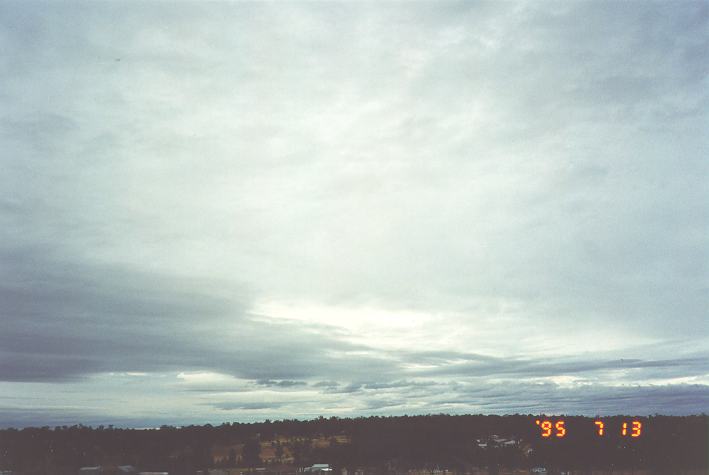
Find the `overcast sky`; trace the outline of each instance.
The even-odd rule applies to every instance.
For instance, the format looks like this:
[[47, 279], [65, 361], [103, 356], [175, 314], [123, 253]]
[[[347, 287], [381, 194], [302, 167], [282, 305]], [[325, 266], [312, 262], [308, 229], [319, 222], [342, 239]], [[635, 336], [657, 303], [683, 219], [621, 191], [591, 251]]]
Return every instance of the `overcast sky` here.
[[539, 2], [333, 3], [1, 2], [0, 14], [0, 426], [99, 424], [137, 426], [331, 416], [445, 413], [689, 414], [709, 411], [709, 3], [705, 2]]

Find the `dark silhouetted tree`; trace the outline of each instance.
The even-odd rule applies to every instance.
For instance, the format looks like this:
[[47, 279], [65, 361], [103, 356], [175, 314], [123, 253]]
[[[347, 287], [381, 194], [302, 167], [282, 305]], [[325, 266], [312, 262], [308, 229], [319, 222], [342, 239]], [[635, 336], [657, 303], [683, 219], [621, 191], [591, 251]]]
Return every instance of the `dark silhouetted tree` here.
[[260, 451], [260, 444], [258, 438], [251, 438], [247, 440], [243, 448], [243, 461], [244, 465], [251, 467], [261, 466]]

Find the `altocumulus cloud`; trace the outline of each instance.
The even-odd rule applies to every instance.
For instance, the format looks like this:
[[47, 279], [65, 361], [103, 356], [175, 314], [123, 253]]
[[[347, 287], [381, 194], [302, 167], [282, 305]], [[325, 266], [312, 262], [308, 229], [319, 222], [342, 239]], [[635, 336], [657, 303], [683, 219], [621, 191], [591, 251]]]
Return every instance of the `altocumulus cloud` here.
[[709, 408], [709, 220], [707, 151], [709, 12], [707, 4], [514, 3], [321, 4], [235, 4], [123, 5], [119, 3], [44, 5], [7, 2], [0, 5], [0, 355], [0, 425], [107, 423], [139, 426], [287, 417], [441, 412], [696, 413]]

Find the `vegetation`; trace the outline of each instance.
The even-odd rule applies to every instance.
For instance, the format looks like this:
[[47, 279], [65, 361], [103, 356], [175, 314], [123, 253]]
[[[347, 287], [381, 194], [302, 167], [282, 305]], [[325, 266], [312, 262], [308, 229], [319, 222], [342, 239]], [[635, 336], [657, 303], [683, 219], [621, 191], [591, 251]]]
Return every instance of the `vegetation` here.
[[[241, 458], [231, 449], [226, 464], [245, 466], [263, 465], [259, 458], [260, 442], [286, 440], [298, 466], [329, 462], [337, 470], [343, 467], [377, 467], [382, 471], [402, 471], [413, 468], [445, 468], [464, 471], [474, 466], [492, 468], [545, 466], [552, 469], [643, 468], [666, 474], [681, 468], [707, 469], [709, 444], [709, 417], [705, 415], [683, 417], [655, 416], [631, 419], [643, 422], [642, 437], [632, 438], [610, 430], [599, 438], [593, 418], [564, 416], [567, 432], [564, 438], [542, 438], [534, 416], [429, 415], [421, 416], [316, 419], [307, 421], [290, 420], [180, 427], [165, 426], [152, 430], [143, 430], [80, 426], [0, 430], [0, 470], [15, 470], [25, 474], [75, 474], [78, 467], [90, 465], [131, 464], [146, 470], [166, 470], [173, 474], [188, 474], [215, 466], [211, 453], [213, 447], [244, 444]], [[494, 446], [492, 434], [522, 441], [518, 444]], [[626, 418], [616, 417], [603, 418], [608, 428], [619, 427]], [[309, 443], [313, 438], [330, 438], [331, 443], [325, 447]], [[347, 443], [337, 443], [332, 437], [344, 434], [350, 436]], [[490, 446], [483, 448], [478, 445], [488, 442]]]

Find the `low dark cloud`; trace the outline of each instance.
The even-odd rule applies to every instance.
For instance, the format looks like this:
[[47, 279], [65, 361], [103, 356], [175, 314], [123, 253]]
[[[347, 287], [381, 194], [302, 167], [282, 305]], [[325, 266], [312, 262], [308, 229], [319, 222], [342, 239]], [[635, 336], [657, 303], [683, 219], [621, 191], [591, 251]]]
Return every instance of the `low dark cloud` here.
[[204, 368], [210, 365], [210, 355], [200, 354], [200, 333], [204, 336], [206, 324], [227, 312], [227, 308], [239, 318], [243, 311], [215, 296], [199, 293], [189, 282], [108, 265], [78, 263], [69, 259], [51, 259], [39, 249], [3, 250], [2, 260], [8, 264], [3, 268], [0, 292], [4, 303], [2, 311], [8, 323], [0, 339], [0, 347], [4, 357], [0, 379], [17, 381], [73, 378], [93, 373], [111, 371], [162, 371], [183, 365], [189, 368]]
[[52, 407], [44, 407], [38, 406], [30, 409], [26, 408], [6, 408], [0, 407], [0, 427], [4, 428], [11, 427], [50, 426], [75, 425], [79, 420], [88, 425], [88, 420], [95, 421], [95, 415], [90, 414], [86, 411]]
[[382, 358], [364, 356], [355, 360], [343, 358], [335, 360], [326, 356], [326, 352], [338, 352], [362, 348], [321, 335], [313, 347], [311, 331], [288, 324], [262, 323], [250, 318], [237, 292], [230, 293], [211, 282], [177, 278], [110, 265], [51, 258], [37, 249], [4, 249], [1, 256], [5, 266], [1, 271], [0, 293], [3, 303], [2, 311], [6, 324], [0, 339], [0, 381], [62, 381], [102, 372], [154, 372], [211, 370], [282, 387], [304, 384], [291, 378], [362, 372], [361, 363], [368, 366], [367, 375], [374, 371], [385, 375], [394, 369], [393, 363]]
[[283, 403], [255, 402], [219, 402], [210, 404], [211, 406], [224, 411], [243, 410], [251, 411], [252, 410], [277, 409], [283, 406]]
[[283, 380], [276, 380], [262, 379], [257, 381], [257, 384], [264, 386], [285, 388], [302, 386], [306, 386], [307, 382], [303, 381]]
[[403, 399], [399, 400], [393, 399], [371, 399], [366, 402], [364, 409], [367, 410], [376, 411], [398, 407], [405, 406], [407, 402]]
[[375, 382], [370, 382], [363, 384], [362, 388], [368, 390], [390, 389], [397, 388], [412, 388], [424, 386], [428, 387], [430, 385], [427, 383], [417, 382], [413, 381], [401, 380], [386, 382], [385, 381]]
[[[634, 415], [661, 414], [682, 415], [706, 412], [709, 402], [709, 391], [705, 385], [676, 384], [671, 386], [582, 384], [569, 386], [546, 382], [521, 382], [512, 380], [498, 383], [477, 380], [460, 382], [421, 380], [408, 387], [398, 385], [394, 388], [335, 393], [325, 390], [319, 395], [291, 397], [278, 397], [277, 392], [270, 393], [274, 400], [264, 399], [264, 394], [233, 393], [239, 400], [225, 399], [226, 393], [197, 402], [188, 418], [177, 417], [168, 410], [139, 417], [123, 415], [105, 415], [100, 411], [74, 408], [48, 407], [41, 401], [34, 401], [32, 408], [4, 407], [0, 409], [3, 420], [0, 426], [57, 425], [77, 423], [108, 424], [145, 427], [166, 424], [221, 422], [228, 420], [254, 420], [267, 418], [312, 418], [322, 413], [323, 397], [331, 404], [344, 404], [351, 409], [332, 414], [340, 416], [363, 416], [379, 414], [409, 415], [434, 413], [475, 414], [511, 414], [516, 413], [533, 414], [606, 415], [625, 414]], [[228, 414], [212, 413], [211, 408]]]
[[709, 405], [709, 388], [703, 385], [643, 386], [634, 385], [608, 386], [597, 384], [582, 385], [575, 387], [564, 387], [550, 383], [542, 384], [527, 384], [510, 382], [503, 385], [484, 385], [484, 389], [474, 391], [468, 396], [464, 390], [458, 393], [457, 397], [444, 399], [441, 403], [458, 405], [462, 408], [469, 407], [479, 407], [482, 412], [505, 413], [525, 412], [535, 414], [542, 413], [596, 415], [631, 414], [635, 415], [660, 414], [682, 415], [702, 413]]
[[458, 362], [438, 364], [435, 368], [417, 371], [422, 376], [447, 376], [484, 377], [496, 376], [534, 378], [566, 375], [586, 375], [591, 376], [595, 373], [623, 370], [632, 370], [635, 378], [641, 379], [648, 376], [669, 378], [683, 376], [698, 376], [709, 374], [709, 358], [705, 351], [692, 356], [694, 357], [656, 360], [624, 359], [611, 360], [594, 358], [582, 359], [577, 357], [557, 358], [499, 358], [459, 355]]

